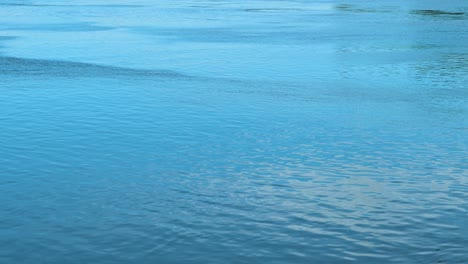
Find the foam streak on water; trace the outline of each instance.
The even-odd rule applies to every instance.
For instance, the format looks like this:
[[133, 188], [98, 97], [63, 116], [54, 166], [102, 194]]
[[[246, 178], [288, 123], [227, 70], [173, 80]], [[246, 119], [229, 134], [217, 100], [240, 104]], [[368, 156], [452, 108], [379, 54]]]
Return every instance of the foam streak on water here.
[[114, 0], [108, 1], [0, 0], [0, 246], [0, 263], [436, 263], [468, 263], [468, 89], [468, 6], [466, 1], [276, 1]]

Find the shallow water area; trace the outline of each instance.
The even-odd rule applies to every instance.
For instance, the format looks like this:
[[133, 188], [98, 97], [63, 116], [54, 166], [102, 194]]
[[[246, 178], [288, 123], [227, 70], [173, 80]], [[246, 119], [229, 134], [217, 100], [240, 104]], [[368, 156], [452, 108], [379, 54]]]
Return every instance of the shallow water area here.
[[466, 1], [276, 1], [270, 0], [248, 1], [120, 1], [38, 1], [0, 0], [0, 234], [0, 263], [218, 263], [225, 260], [231, 263], [468, 263], [468, 227], [466, 219], [468, 208], [468, 6]]

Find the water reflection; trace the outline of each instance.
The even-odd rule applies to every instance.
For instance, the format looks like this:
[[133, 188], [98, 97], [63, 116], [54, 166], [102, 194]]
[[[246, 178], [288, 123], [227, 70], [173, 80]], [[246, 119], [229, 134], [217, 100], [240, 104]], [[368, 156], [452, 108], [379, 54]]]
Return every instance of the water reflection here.
[[0, 225], [0, 261], [16, 263], [95, 263], [218, 263], [224, 259], [237, 263], [402, 263], [466, 263], [468, 171], [467, 75], [465, 20], [446, 17], [465, 17], [459, 2], [398, 1], [390, 3], [357, 1], [352, 5], [332, 2], [284, 1], [227, 2], [213, 1], [139, 1], [133, 5], [116, 0], [106, 3], [81, 1], [72, 2], [3, 1], [0, 10], [2, 54], [0, 58], [0, 207], [3, 213]]

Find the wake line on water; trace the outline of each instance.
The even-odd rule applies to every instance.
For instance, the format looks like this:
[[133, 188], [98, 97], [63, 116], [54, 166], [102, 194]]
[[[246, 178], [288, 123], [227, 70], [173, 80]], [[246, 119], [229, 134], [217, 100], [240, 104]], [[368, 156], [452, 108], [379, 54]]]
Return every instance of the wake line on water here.
[[132, 76], [137, 77], [153, 77], [176, 78], [189, 78], [189, 76], [169, 70], [155, 70], [135, 69], [122, 67], [99, 65], [97, 64], [78, 62], [55, 60], [31, 59], [4, 56], [0, 56], [0, 75], [12, 75], [21, 76], [25, 75], [30, 76], [37, 76], [74, 77], [111, 77], [124, 76], [128, 77]]
[[[340, 89], [330, 83], [323, 80], [306, 86], [297, 84], [269, 81], [232, 79], [220, 77], [208, 77], [192, 76], [168, 70], [162, 70], [140, 69], [102, 65], [90, 63], [59, 60], [32, 59], [6, 56], [0, 56], [0, 76], [25, 77], [68, 78], [106, 78], [151, 79], [156, 80], [160, 79], [196, 82], [202, 82], [215, 91], [231, 94], [247, 94], [251, 96], [266, 96], [270, 98], [283, 100], [306, 101], [322, 102], [333, 101], [344, 98], [358, 100], [362, 101], [366, 100], [373, 101], [406, 101], [404, 95], [387, 92], [357, 89], [349, 89], [350, 87], [344, 86]], [[214, 83], [218, 85], [214, 87], [209, 85]]]

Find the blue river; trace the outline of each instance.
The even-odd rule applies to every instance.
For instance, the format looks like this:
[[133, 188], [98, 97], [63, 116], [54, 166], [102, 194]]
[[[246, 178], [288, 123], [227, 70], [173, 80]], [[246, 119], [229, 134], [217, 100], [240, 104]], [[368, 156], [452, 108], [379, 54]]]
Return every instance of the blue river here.
[[0, 263], [36, 264], [129, 263], [326, 263], [468, 263], [468, 2], [464, 0], [352, 0], [0, 0]]

